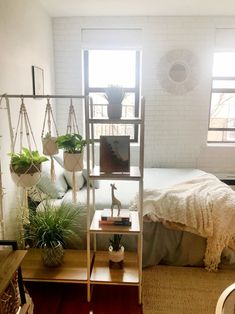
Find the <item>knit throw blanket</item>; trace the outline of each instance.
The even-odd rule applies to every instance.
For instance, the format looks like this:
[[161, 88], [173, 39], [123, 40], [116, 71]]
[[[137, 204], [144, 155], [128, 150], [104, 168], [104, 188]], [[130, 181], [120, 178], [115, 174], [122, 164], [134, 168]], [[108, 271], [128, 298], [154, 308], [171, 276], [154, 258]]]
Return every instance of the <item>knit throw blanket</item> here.
[[169, 188], [153, 190], [145, 190], [143, 200], [143, 214], [153, 221], [164, 221], [176, 224], [183, 230], [195, 233], [203, 237], [207, 238], [207, 245], [205, 253], [204, 261], [206, 269], [210, 271], [216, 271], [221, 257], [222, 250], [235, 240], [235, 192], [230, 187], [223, 183], [212, 174], [205, 174], [192, 180], [178, 184]]

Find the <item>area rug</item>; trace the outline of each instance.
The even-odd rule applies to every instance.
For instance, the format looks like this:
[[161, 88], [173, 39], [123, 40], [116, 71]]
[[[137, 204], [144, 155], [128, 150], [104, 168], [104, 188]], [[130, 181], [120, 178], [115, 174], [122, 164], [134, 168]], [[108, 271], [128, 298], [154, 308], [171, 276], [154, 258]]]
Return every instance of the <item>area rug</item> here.
[[204, 268], [163, 266], [156, 266], [149, 268], [143, 270], [143, 314], [214, 314], [218, 298], [224, 289], [231, 284], [235, 282], [235, 269], [226, 269], [220, 270], [216, 273], [207, 272]]

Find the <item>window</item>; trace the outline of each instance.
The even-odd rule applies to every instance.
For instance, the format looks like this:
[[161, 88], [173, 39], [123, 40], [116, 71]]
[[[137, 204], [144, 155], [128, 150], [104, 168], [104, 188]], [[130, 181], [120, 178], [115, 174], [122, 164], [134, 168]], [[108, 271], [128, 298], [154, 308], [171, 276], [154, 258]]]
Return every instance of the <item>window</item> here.
[[[85, 95], [89, 95], [93, 99], [94, 111], [94, 116], [101, 118], [107, 117], [107, 101], [104, 96], [105, 90], [109, 85], [118, 85], [123, 87], [126, 94], [126, 96], [122, 103], [122, 117], [135, 117], [139, 115], [139, 102], [140, 70], [140, 55], [139, 51], [133, 50], [86, 50], [84, 53], [84, 71]], [[96, 124], [94, 127], [94, 137], [98, 140], [101, 135], [129, 135], [132, 142], [138, 142], [138, 126], [134, 125], [120, 124], [116, 125], [102, 124]]]
[[208, 142], [235, 143], [235, 52], [218, 52], [214, 54], [212, 89], [210, 112], [209, 128], [208, 135]]

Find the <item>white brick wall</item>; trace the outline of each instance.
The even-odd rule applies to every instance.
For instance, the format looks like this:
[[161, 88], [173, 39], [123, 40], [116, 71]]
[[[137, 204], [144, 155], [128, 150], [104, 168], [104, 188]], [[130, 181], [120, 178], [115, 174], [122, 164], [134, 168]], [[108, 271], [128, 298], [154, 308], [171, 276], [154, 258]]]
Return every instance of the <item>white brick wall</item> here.
[[[142, 93], [146, 98], [145, 165], [163, 167], [197, 167], [208, 171], [229, 172], [235, 172], [235, 148], [231, 147], [207, 148], [207, 132], [210, 96], [213, 49], [214, 49], [215, 29], [219, 27], [235, 27], [235, 18], [191, 17], [77, 17], [73, 18], [54, 18], [54, 36], [56, 80], [56, 93], [73, 94], [82, 94], [82, 53], [81, 32], [82, 28], [141, 28], [143, 33], [142, 52]], [[174, 49], [187, 49], [192, 51], [198, 58], [200, 66], [198, 69], [200, 77], [200, 81], [196, 88], [182, 96], [172, 95], [163, 90], [159, 82], [159, 75], [158, 66], [160, 58], [168, 51]], [[59, 105], [57, 109], [57, 118], [60, 131], [64, 133], [67, 116], [67, 105]], [[82, 105], [78, 107], [79, 114], [79, 122], [82, 128]]]

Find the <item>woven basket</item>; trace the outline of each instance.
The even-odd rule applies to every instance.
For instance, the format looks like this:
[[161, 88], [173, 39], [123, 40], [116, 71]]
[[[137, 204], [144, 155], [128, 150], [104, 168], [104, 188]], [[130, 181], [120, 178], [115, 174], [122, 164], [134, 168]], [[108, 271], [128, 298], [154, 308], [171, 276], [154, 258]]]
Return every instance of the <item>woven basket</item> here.
[[58, 243], [58, 245], [52, 248], [44, 246], [46, 247], [42, 248], [41, 254], [44, 265], [51, 267], [56, 267], [61, 265], [63, 261], [64, 251], [63, 247], [62, 247], [61, 243]]
[[17, 277], [17, 272], [16, 272], [13, 278], [4, 292], [1, 296], [0, 301], [0, 313], [3, 314], [16, 314], [18, 310], [20, 305], [19, 298], [18, 282]]

